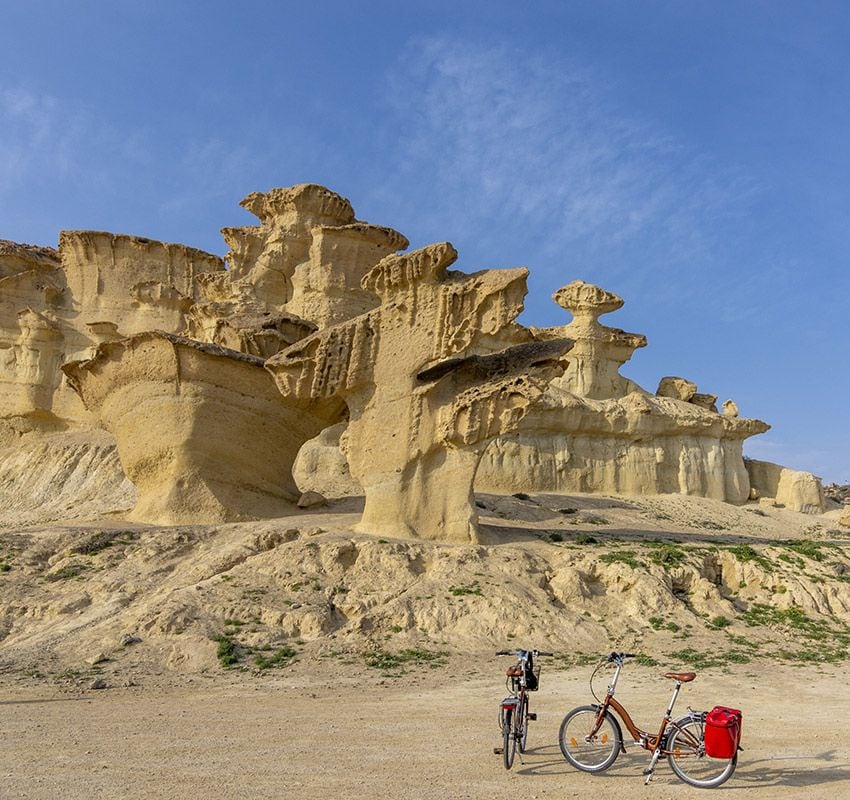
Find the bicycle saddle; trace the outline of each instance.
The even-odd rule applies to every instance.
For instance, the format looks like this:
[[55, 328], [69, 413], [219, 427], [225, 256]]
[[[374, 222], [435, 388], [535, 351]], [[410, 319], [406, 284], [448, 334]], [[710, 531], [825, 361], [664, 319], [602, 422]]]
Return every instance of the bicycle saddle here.
[[507, 668], [506, 673], [507, 677], [522, 677], [523, 671], [521, 665], [517, 664]]
[[664, 677], [678, 681], [683, 683], [692, 681], [696, 678], [696, 673], [690, 672], [675, 673], [673, 672], [668, 672], [664, 674]]

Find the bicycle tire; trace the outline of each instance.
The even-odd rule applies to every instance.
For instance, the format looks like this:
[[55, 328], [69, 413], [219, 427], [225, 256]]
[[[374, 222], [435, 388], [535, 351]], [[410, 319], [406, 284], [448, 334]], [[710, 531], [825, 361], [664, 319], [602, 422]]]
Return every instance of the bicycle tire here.
[[518, 748], [521, 754], [526, 751], [528, 732], [528, 725], [529, 701], [527, 695], [523, 695], [521, 707], [518, 717], [518, 728], [517, 732]]
[[517, 741], [513, 729], [513, 712], [507, 709], [504, 716], [503, 733], [503, 762], [506, 769], [510, 770], [514, 760]]
[[737, 762], [737, 751], [733, 757], [722, 759], [709, 757], [705, 752], [704, 743], [704, 727], [701, 720], [690, 717], [685, 717], [671, 724], [671, 731], [667, 740], [668, 760], [670, 767], [679, 779], [697, 788], [714, 788], [726, 782], [734, 773]]
[[591, 740], [590, 734], [595, 725], [599, 708], [594, 706], [581, 706], [571, 710], [562, 721], [559, 731], [559, 745], [564, 758], [575, 768], [585, 772], [596, 773], [606, 770], [614, 763], [622, 747], [622, 737], [619, 726], [611, 713], [606, 711], [602, 724]]

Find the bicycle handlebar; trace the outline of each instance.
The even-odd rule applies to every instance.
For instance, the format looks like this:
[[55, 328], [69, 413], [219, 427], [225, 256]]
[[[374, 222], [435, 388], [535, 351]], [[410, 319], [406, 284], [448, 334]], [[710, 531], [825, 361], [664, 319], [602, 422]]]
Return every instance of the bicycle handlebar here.
[[607, 662], [616, 662], [616, 661], [628, 658], [633, 658], [637, 657], [637, 654], [628, 653], [620, 652], [613, 652], [606, 658]]
[[535, 650], [517, 650], [513, 651], [505, 650], [495, 652], [497, 656], [504, 656], [508, 655], [513, 656], [519, 656], [524, 653], [530, 653], [534, 656], [554, 656], [555, 653]]

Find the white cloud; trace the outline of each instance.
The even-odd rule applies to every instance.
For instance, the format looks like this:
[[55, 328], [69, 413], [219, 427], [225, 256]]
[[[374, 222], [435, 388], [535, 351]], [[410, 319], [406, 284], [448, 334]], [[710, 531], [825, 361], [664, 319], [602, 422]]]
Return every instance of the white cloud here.
[[[750, 180], [723, 169], [669, 137], [659, 124], [615, 107], [609, 86], [593, 72], [565, 58], [527, 54], [508, 47], [485, 47], [449, 38], [427, 38], [413, 41], [406, 50], [407, 59], [390, 81], [388, 96], [397, 120], [389, 147], [401, 169], [387, 181], [386, 193], [410, 202], [410, 216], [424, 213], [429, 230], [465, 231], [471, 238], [500, 236], [538, 240], [534, 255], [556, 263], [567, 254], [602, 263], [609, 279], [614, 276], [636, 288], [652, 270], [651, 282], [657, 291], [690, 292], [693, 277], [681, 266], [708, 260], [721, 237], [714, 232], [719, 219], [743, 217], [756, 189]], [[669, 281], [660, 280], [658, 271], [667, 269]]]

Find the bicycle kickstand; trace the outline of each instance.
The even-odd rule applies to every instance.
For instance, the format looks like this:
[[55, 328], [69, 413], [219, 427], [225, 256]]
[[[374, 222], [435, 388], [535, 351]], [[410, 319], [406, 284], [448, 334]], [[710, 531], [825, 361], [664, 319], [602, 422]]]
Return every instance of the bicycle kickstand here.
[[648, 785], [653, 780], [654, 774], [654, 769], [660, 755], [660, 746], [653, 751], [649, 765], [643, 772], [645, 779], [645, 785]]

